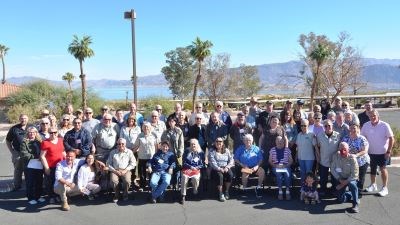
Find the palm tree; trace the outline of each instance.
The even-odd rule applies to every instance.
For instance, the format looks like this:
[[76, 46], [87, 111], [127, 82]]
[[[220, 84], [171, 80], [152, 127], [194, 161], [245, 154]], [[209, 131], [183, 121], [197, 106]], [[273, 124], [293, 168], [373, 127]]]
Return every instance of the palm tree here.
[[86, 76], [83, 72], [83, 63], [85, 59], [94, 56], [94, 51], [88, 45], [92, 44], [92, 40], [90, 36], [85, 36], [84, 35], [82, 39], [79, 39], [77, 35], [73, 35], [73, 40], [70, 44], [68, 48], [68, 52], [74, 56], [79, 62], [80, 66], [80, 73], [79, 78], [81, 79], [82, 89], [82, 109], [86, 108], [87, 104], [86, 93], [86, 83], [85, 76]]
[[0, 57], [2, 62], [3, 74], [2, 84], [4, 84], [6, 82], [5, 77], [5, 71], [4, 56], [8, 53], [6, 52], [10, 49], [4, 45], [1, 45], [0, 43]]
[[76, 78], [72, 73], [68, 72], [66, 74], [62, 76], [62, 80], [67, 81], [69, 88], [68, 99], [69, 97], [69, 103], [72, 103], [72, 88], [71, 84], [74, 79]]
[[209, 41], [208, 40], [203, 42], [199, 37], [196, 37], [195, 41], [193, 41], [191, 46], [190, 47], [190, 55], [198, 61], [198, 74], [197, 74], [193, 90], [193, 95], [192, 102], [193, 108], [192, 107], [193, 113], [195, 109], [195, 105], [197, 94], [197, 88], [199, 83], [201, 79], [201, 69], [202, 63], [206, 57], [210, 56], [211, 54], [210, 48], [214, 45]]
[[313, 78], [311, 86], [310, 105], [310, 110], [314, 109], [313, 108], [314, 101], [314, 97], [319, 80], [320, 74], [320, 69], [324, 62], [330, 55], [331, 53], [328, 45], [323, 45], [325, 44], [318, 43], [317, 47], [312, 51], [310, 52], [309, 57], [316, 62], [317, 67], [315, 71], [313, 71]]

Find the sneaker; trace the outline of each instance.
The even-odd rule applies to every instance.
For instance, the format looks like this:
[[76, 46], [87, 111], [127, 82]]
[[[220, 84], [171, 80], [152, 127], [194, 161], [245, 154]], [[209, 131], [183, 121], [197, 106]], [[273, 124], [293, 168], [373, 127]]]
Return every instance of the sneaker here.
[[154, 204], [157, 203], [156, 199], [155, 198], [151, 198], [151, 201], [150, 202]]
[[36, 200], [32, 200], [28, 202], [30, 205], [34, 205], [38, 203]]
[[119, 202], [118, 201], [118, 196], [114, 196], [112, 201], [115, 203]]
[[225, 192], [224, 196], [226, 200], [229, 200], [230, 198], [229, 192]]
[[37, 201], [42, 203], [46, 201], [46, 199], [42, 197], [40, 197]]
[[365, 192], [373, 192], [378, 190], [377, 187], [378, 186], [374, 183], [375, 184], [372, 184], [365, 189]]
[[358, 205], [353, 206], [351, 209], [350, 207], [350, 212], [353, 213], [359, 213], [359, 209]]
[[67, 201], [63, 202], [61, 205], [61, 209], [64, 211], [69, 211], [70, 210], [70, 206], [69, 206]]
[[88, 200], [92, 201], [93, 200], [95, 199], [94, 195], [90, 194], [89, 196], [88, 194]]
[[379, 191], [378, 195], [382, 197], [386, 196], [387, 194], [388, 196], [388, 188], [384, 186], [385, 187], [382, 187], [381, 191]]
[[183, 206], [185, 203], [185, 196], [182, 196], [180, 202]]
[[54, 198], [50, 198], [49, 200], [49, 204], [55, 204], [56, 203], [56, 199]]
[[256, 187], [255, 190], [256, 199], [257, 198], [261, 198], [262, 197], [261, 192], [261, 188], [260, 187]]
[[219, 201], [224, 202], [226, 200], [224, 194], [220, 193], [219, 197]]
[[310, 204], [310, 202], [309, 198], [304, 198], [304, 202], [306, 205]]

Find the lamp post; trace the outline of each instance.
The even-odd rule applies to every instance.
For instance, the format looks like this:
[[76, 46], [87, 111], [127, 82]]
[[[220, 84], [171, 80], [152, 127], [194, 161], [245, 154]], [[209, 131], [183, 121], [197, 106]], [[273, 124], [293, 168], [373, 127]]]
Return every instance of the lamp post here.
[[136, 13], [133, 8], [131, 11], [124, 12], [124, 17], [125, 19], [129, 19], [131, 20], [132, 32], [132, 52], [133, 70], [133, 74], [131, 79], [134, 87], [134, 102], [137, 106], [137, 82], [136, 69], [136, 65], [135, 40], [135, 26], [134, 22], [136, 18]]

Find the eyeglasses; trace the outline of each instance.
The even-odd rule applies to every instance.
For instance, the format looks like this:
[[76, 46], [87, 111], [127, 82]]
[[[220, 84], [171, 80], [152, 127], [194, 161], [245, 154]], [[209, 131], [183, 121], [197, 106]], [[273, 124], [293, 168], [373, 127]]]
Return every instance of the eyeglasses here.
[[332, 127], [332, 125], [324, 125], [324, 127]]
[[201, 120], [203, 118], [196, 118], [196, 120]]
[[307, 127], [307, 125], [302, 125], [304, 124], [300, 125], [302, 127]]
[[220, 105], [215, 106], [218, 107], [218, 108], [223, 106]]
[[342, 104], [342, 107], [348, 107], [348, 105], [344, 104]]
[[224, 141], [218, 140], [215, 141], [218, 143], [222, 143]]
[[63, 119], [63, 121], [69, 121], [69, 119]]
[[84, 114], [92, 114], [92, 112], [87, 112]]
[[113, 119], [102, 119], [105, 121], [111, 121]]
[[323, 119], [320, 117], [314, 117], [314, 119]]
[[107, 111], [109, 109], [102, 109], [102, 111]]
[[57, 131], [53, 131], [55, 132], [49, 132], [49, 134], [57, 134]]
[[125, 145], [125, 143], [117, 143], [118, 146]]
[[50, 123], [40, 123], [43, 125], [48, 125]]

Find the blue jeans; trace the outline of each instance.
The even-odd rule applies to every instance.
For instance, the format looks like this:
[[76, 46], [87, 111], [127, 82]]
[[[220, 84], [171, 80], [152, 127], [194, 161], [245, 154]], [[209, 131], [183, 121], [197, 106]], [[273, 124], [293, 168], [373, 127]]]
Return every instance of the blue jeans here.
[[171, 175], [167, 172], [163, 171], [159, 172], [154, 172], [151, 177], [150, 184], [150, 185], [152, 192], [152, 198], [155, 199], [159, 197], [163, 194], [167, 187], [170, 183], [171, 179]]
[[[350, 201], [352, 202], [353, 206], [358, 205], [358, 191], [357, 182], [355, 179], [354, 181], [350, 181], [346, 186], [339, 190], [338, 191], [338, 201], [342, 203], [344, 203]], [[348, 191], [347, 189], [348, 186]]]
[[314, 160], [299, 160], [300, 172], [301, 178], [301, 182], [303, 183], [305, 179], [306, 175], [306, 173], [312, 171], [313, 166], [314, 162]]
[[286, 188], [289, 188], [291, 185], [291, 172], [290, 168], [287, 168], [287, 171], [289, 172], [277, 172], [276, 169], [278, 168], [272, 168], [273, 173], [276, 175], [277, 185], [280, 190], [282, 187], [282, 180], [284, 180]]

